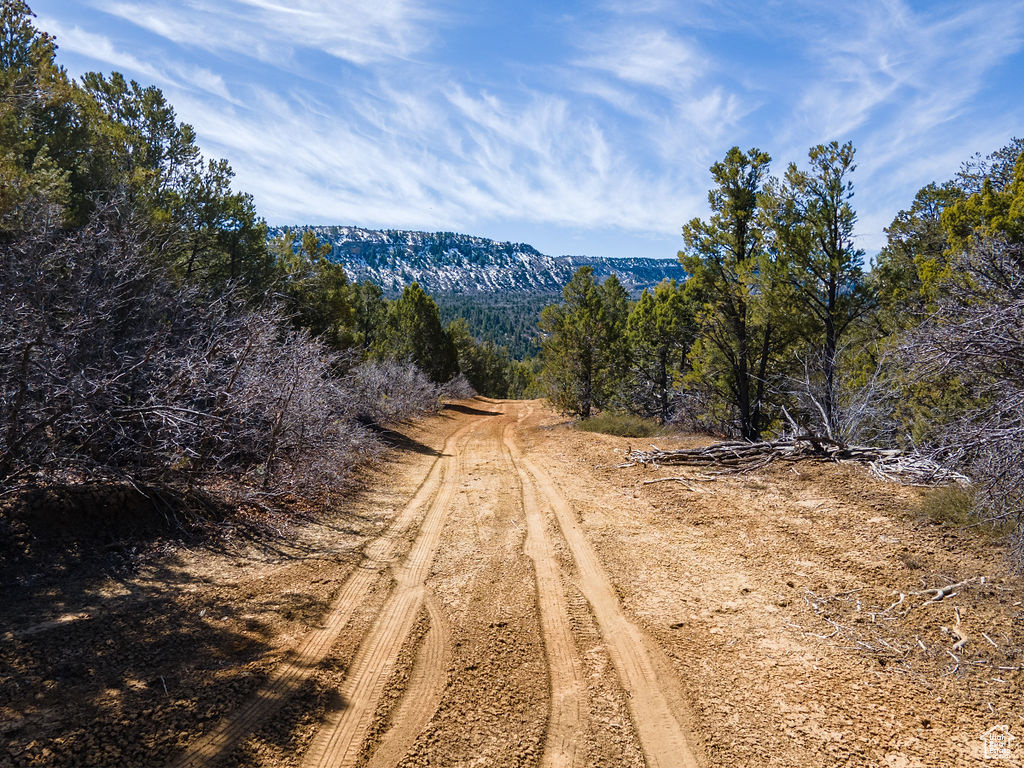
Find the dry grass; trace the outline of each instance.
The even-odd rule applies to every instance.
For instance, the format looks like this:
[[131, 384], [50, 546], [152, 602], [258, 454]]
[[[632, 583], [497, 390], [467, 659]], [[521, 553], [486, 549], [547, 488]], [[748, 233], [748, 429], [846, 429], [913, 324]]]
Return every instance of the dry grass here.
[[972, 488], [955, 485], [932, 488], [924, 493], [920, 502], [919, 511], [927, 519], [937, 524], [952, 528], [970, 528], [976, 530], [979, 534], [995, 538], [1006, 536], [1013, 532], [1016, 523], [1011, 519], [991, 519], [984, 516], [984, 507], [978, 505], [977, 491]]
[[669, 434], [668, 430], [653, 420], [618, 412], [606, 412], [577, 423], [576, 428], [583, 431], [600, 433], [623, 437], [646, 437], [661, 436]]

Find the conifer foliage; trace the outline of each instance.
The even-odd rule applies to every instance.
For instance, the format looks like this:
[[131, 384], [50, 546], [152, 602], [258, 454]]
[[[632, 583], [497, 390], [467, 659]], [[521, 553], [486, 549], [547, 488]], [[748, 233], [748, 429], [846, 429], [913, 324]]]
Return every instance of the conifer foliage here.
[[[626, 423], [637, 416], [679, 422], [753, 441], [788, 434], [814, 433], [843, 445], [859, 441], [924, 452], [978, 481], [974, 501], [977, 524], [1024, 519], [1024, 369], [1024, 140], [1016, 139], [990, 155], [971, 158], [954, 179], [925, 186], [887, 228], [888, 242], [871, 265], [855, 241], [854, 147], [837, 141], [810, 148], [805, 169], [791, 163], [781, 178], [770, 177], [767, 153], [735, 147], [711, 167], [710, 217], [686, 223], [679, 258], [689, 275], [682, 285], [665, 281], [628, 306], [611, 279], [600, 286], [584, 268], [566, 288], [563, 302], [542, 311], [541, 379], [553, 404], [586, 420], [599, 410], [604, 423]], [[1024, 534], [1017, 533], [1017, 553], [1024, 559]]]
[[617, 378], [622, 368], [622, 333], [626, 318], [626, 294], [618, 280], [609, 277], [603, 284], [595, 284], [592, 267], [581, 267], [563, 290], [564, 303], [549, 306], [542, 312], [540, 326], [544, 338], [542, 352], [545, 363], [544, 376], [552, 401], [560, 408], [586, 419], [593, 409], [606, 406], [614, 395]]

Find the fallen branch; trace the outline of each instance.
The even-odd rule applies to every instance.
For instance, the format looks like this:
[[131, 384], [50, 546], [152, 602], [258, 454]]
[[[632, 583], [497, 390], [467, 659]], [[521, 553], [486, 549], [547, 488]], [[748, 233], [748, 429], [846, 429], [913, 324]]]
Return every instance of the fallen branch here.
[[814, 435], [804, 435], [793, 438], [756, 442], [731, 441], [693, 449], [662, 450], [653, 445], [649, 451], [627, 449], [628, 465], [685, 466], [711, 468], [710, 475], [717, 475], [747, 472], [760, 468], [776, 460], [792, 462], [810, 460], [863, 463], [868, 465], [873, 473], [880, 478], [904, 484], [931, 486], [952, 483], [969, 484], [968, 477], [947, 469], [931, 459], [915, 455], [907, 455], [896, 449], [885, 449], [866, 446], [849, 446], [830, 438]]
[[956, 641], [952, 648], [953, 653], [960, 652], [969, 640], [969, 637], [960, 630], [961, 620], [960, 610], [954, 607], [954, 611], [956, 622], [951, 632]]
[[953, 659], [955, 663], [954, 668], [948, 673], [951, 675], [955, 674], [959, 668], [960, 661], [958, 657], [947, 649], [946, 651]]
[[928, 605], [939, 602], [952, 595], [956, 590], [978, 581], [983, 584], [986, 578], [982, 576], [969, 579], [939, 588], [928, 589], [911, 593], [913, 596], [928, 595], [932, 595], [931, 599], [925, 602], [923, 605]]

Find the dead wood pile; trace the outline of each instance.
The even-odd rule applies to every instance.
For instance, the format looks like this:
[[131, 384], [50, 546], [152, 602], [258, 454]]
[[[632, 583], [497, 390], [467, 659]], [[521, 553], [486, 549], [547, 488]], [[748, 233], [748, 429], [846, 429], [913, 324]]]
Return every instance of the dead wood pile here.
[[628, 463], [620, 466], [648, 465], [659, 466], [684, 466], [704, 469], [707, 476], [747, 472], [763, 467], [777, 460], [792, 462], [805, 460], [853, 462], [867, 465], [873, 474], [883, 479], [907, 485], [931, 486], [954, 483], [968, 484], [968, 478], [924, 456], [907, 454], [897, 449], [884, 449], [865, 446], [848, 446], [832, 439], [810, 435], [759, 442], [734, 441], [718, 443], [707, 447], [691, 449], [662, 450], [654, 446], [648, 451], [629, 449], [627, 453]]

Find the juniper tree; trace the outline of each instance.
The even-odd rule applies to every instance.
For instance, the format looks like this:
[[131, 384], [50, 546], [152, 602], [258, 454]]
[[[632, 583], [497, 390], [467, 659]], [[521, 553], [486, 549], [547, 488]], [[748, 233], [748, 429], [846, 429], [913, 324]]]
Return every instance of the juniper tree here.
[[575, 414], [584, 419], [589, 418], [594, 408], [606, 404], [621, 375], [623, 346], [622, 340], [627, 308], [627, 295], [617, 278], [609, 277], [602, 286], [594, 282], [593, 268], [585, 266], [578, 269], [571, 280], [563, 289], [563, 303], [545, 307], [541, 314], [540, 328], [544, 337], [542, 344], [543, 371], [542, 376], [549, 398], [561, 410]]
[[804, 356], [809, 374], [805, 386], [820, 413], [823, 427], [830, 436], [839, 437], [841, 398], [839, 373], [841, 346], [852, 325], [872, 307], [873, 297], [866, 283], [863, 267], [863, 251], [856, 247], [854, 239], [855, 212], [852, 206], [853, 186], [849, 177], [855, 169], [853, 144], [833, 142], [809, 149], [809, 170], [801, 170], [791, 162], [782, 182], [773, 181], [762, 198], [770, 232], [772, 249], [779, 256], [780, 274], [786, 286], [788, 300], [799, 317], [795, 325], [809, 347]]
[[387, 358], [410, 361], [426, 373], [433, 382], [442, 383], [452, 378], [458, 371], [457, 354], [450, 335], [446, 332], [440, 321], [438, 309], [433, 299], [415, 282], [405, 288], [401, 296], [389, 306], [384, 334], [376, 341], [376, 354]]

